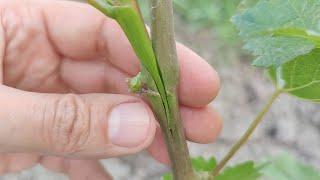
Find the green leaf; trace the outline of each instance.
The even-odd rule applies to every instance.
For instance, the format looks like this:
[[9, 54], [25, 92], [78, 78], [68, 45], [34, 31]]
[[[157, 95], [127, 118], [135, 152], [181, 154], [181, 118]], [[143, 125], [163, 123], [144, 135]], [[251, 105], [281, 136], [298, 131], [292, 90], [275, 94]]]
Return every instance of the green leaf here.
[[233, 21], [240, 31], [240, 35], [246, 40], [246, 48], [258, 57], [254, 62], [254, 66], [267, 67], [278, 67], [284, 63], [288, 62], [301, 55], [309, 54], [314, 48], [320, 48], [320, 0], [260, 0], [255, 6], [233, 17]]
[[258, 0], [242, 0], [238, 7], [238, 10], [242, 11], [257, 4]]
[[258, 57], [253, 63], [253, 65], [258, 66], [268, 67], [274, 65], [278, 67], [282, 64], [302, 54], [308, 53], [314, 49], [315, 45], [311, 42], [302, 38], [294, 37], [260, 37], [262, 38], [257, 38], [250, 41], [245, 45], [245, 49], [252, 51], [252, 53]]
[[242, 163], [238, 165], [231, 167], [226, 168], [221, 174], [216, 177], [215, 176], [215, 180], [256, 180], [260, 178], [258, 177], [261, 177], [262, 173], [261, 175], [260, 171], [264, 165], [256, 167], [252, 161], [247, 161], [249, 162]]
[[168, 174], [164, 174], [162, 177], [162, 180], [173, 180], [173, 175], [170, 173], [166, 173]]
[[[234, 166], [225, 168], [219, 175], [215, 177], [215, 180], [233, 180], [237, 179], [252, 180], [257, 180], [261, 175], [260, 171], [265, 165], [265, 164], [257, 166], [256, 167], [252, 161], [248, 161]], [[206, 160], [206, 159], [202, 157], [198, 157], [196, 158], [192, 158], [192, 164], [194, 169], [198, 174], [199, 176], [204, 177], [208, 177], [208, 176], [214, 169], [217, 165], [217, 160], [213, 157], [211, 158]], [[165, 180], [172, 180], [173, 178], [172, 174], [170, 173], [166, 173], [168, 174], [163, 175], [162, 179]]]
[[296, 160], [291, 156], [287, 154], [284, 154], [280, 156], [272, 159], [270, 163], [261, 170], [263, 174], [267, 179], [284, 180], [319, 180], [320, 178], [320, 174], [317, 170], [310, 166], [305, 165], [302, 163]]
[[269, 72], [271, 79], [274, 81], [278, 88], [290, 94], [300, 98], [313, 101], [320, 102], [320, 49], [317, 49], [306, 55], [297, 57], [292, 61], [286, 63], [277, 68], [271, 68]]
[[196, 158], [192, 158], [192, 162], [193, 168], [197, 171], [205, 171], [209, 172], [213, 170], [216, 167], [217, 163], [216, 159], [214, 158], [213, 157], [207, 160], [202, 157], [198, 157]]
[[[204, 158], [200, 156], [201, 157], [193, 158], [191, 160], [192, 165], [194, 169], [194, 170], [200, 174], [202, 173], [209, 174], [207, 173], [213, 171], [217, 164], [217, 162], [215, 158], [214, 157], [207, 159]], [[163, 175], [162, 179], [165, 180], [172, 180], [173, 178], [173, 177], [172, 173], [168, 173], [164, 175]]]

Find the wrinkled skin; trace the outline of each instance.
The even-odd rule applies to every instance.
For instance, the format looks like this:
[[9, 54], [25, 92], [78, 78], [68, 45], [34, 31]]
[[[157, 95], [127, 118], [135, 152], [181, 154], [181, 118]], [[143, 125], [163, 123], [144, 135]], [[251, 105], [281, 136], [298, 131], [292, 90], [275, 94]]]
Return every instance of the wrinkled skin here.
[[[48, 0], [0, 0], [1, 13], [0, 40], [0, 92], [4, 91], [9, 94], [15, 94], [12, 89], [6, 90], [10, 87], [29, 92], [62, 94], [69, 93], [81, 94], [94, 93], [111, 93], [129, 96], [126, 78], [132, 77], [139, 72], [139, 62], [125, 36], [117, 24], [112, 20], [105, 17], [93, 8], [87, 5], [73, 2]], [[190, 50], [182, 45], [177, 45], [181, 71], [179, 94], [181, 113], [187, 138], [191, 141], [201, 143], [210, 143], [214, 141], [221, 129], [221, 121], [219, 115], [212, 109], [207, 106], [217, 94], [219, 87], [219, 81], [217, 73], [202, 59]], [[39, 163], [52, 170], [65, 173], [72, 179], [110, 179], [107, 174], [100, 165], [95, 157], [79, 155], [72, 155], [57, 151], [53, 153], [49, 150], [34, 151], [20, 147], [13, 140], [14, 148], [7, 149], [0, 144], [0, 152], [4, 152], [0, 156], [0, 174], [15, 172], [29, 168]], [[108, 158], [136, 152], [148, 147], [150, 154], [160, 162], [169, 164], [161, 132], [158, 127], [156, 133], [150, 133], [149, 141], [132, 151], [118, 153], [111, 151], [99, 155], [98, 158]], [[20, 98], [7, 98], [0, 97], [0, 106], [5, 107], [9, 103], [15, 103]], [[11, 136], [0, 133], [0, 138], [11, 142]], [[6, 127], [7, 120], [0, 118], [1, 127]], [[13, 129], [13, 134], [20, 133], [21, 129]], [[19, 104], [27, 103], [22, 99]], [[12, 110], [17, 114], [20, 110]]]

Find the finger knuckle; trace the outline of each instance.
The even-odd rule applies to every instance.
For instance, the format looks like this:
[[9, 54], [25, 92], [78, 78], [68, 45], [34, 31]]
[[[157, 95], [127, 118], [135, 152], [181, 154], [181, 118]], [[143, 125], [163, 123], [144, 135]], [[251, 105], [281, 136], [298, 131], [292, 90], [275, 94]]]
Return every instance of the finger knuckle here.
[[1, 9], [1, 22], [5, 29], [7, 34], [7, 40], [17, 40], [13, 38], [19, 37], [18, 39], [20, 40], [31, 39], [38, 35], [41, 31], [38, 25], [38, 21], [34, 21], [34, 16], [39, 17], [40, 17], [40, 14], [29, 6], [24, 6], [20, 8], [17, 8], [13, 6], [7, 5], [6, 7]]
[[42, 21], [40, 17], [40, 13], [36, 10], [29, 7], [29, 5], [18, 7], [13, 3], [4, 3], [6, 4], [0, 2], [0, 21], [1, 30], [0, 28], [1, 41], [6, 48], [4, 50], [2, 59], [3, 61], [3, 68], [5, 68], [4, 75], [6, 80], [6, 84], [11, 86], [15, 86], [24, 80], [23, 76], [23, 72], [30, 68], [32, 63], [22, 63], [30, 61], [24, 61], [28, 56], [28, 60], [33, 58], [26, 54], [33, 54], [40, 49], [35, 46], [29, 45], [38, 42], [40, 37], [43, 36], [44, 29], [40, 25]]
[[83, 148], [87, 141], [90, 131], [90, 107], [80, 96], [69, 94], [58, 99], [55, 104], [54, 107], [52, 120], [49, 121], [48, 134], [50, 144], [54, 150], [60, 153], [73, 153], [79, 151]]

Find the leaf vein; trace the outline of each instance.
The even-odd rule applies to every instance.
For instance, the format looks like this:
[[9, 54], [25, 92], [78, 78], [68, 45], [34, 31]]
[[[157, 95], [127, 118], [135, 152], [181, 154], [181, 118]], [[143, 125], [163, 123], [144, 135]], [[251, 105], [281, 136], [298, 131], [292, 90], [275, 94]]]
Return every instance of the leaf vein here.
[[288, 92], [293, 91], [299, 90], [304, 88], [315, 84], [320, 83], [320, 80], [315, 80], [317, 81], [312, 81], [308, 83], [294, 88], [284, 89], [284, 90]]

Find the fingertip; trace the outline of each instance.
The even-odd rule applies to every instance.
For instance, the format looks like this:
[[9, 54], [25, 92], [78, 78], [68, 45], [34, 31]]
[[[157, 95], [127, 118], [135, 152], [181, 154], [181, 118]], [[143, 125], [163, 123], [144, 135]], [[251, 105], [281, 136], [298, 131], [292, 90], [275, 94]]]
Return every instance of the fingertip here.
[[181, 110], [181, 114], [183, 119], [183, 123], [185, 128], [186, 136], [189, 140], [194, 142], [203, 144], [212, 143], [214, 142], [220, 133], [222, 128], [222, 121], [220, 116], [212, 107], [196, 108], [182, 107]]
[[180, 44], [177, 44], [178, 54], [179, 59], [181, 63], [180, 64], [180, 86], [179, 90], [180, 94], [180, 100], [182, 104], [193, 107], [201, 107], [206, 105], [210, 103], [217, 95], [219, 91], [220, 87], [220, 81], [218, 73], [202, 58], [188, 48]]

